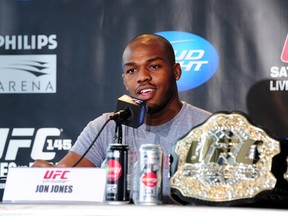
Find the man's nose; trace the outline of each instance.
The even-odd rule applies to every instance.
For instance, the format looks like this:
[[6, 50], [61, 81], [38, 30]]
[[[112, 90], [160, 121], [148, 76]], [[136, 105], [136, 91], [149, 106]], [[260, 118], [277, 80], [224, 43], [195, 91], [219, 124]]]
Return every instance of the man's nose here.
[[150, 80], [151, 80], [151, 75], [149, 70], [144, 68], [141, 68], [138, 73], [137, 81], [140, 82], [144, 82]]

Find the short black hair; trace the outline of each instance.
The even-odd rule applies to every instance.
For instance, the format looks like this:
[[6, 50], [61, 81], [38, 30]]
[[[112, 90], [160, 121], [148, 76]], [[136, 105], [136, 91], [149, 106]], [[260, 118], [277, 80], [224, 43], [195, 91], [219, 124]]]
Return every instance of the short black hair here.
[[153, 40], [158, 41], [164, 45], [164, 48], [167, 54], [168, 60], [169, 60], [171, 64], [175, 64], [175, 53], [172, 44], [165, 38], [161, 36], [156, 34], [149, 33], [147, 34], [142, 34], [129, 41], [127, 45], [128, 46], [133, 43], [137, 41], [144, 41]]

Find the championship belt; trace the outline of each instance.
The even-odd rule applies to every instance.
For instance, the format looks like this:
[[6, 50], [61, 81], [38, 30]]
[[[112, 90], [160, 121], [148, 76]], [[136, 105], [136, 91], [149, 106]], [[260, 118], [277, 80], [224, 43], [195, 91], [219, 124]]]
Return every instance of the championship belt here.
[[213, 114], [203, 123], [195, 127], [182, 138], [175, 143], [172, 148], [170, 167], [170, 178], [171, 196], [176, 202], [184, 204], [193, 203], [197, 203], [209, 205], [234, 206], [256, 202], [260, 200], [270, 200], [285, 201], [288, 205], [288, 198], [287, 145], [288, 141], [276, 139], [267, 133], [264, 129], [252, 123], [244, 113], [236, 111], [230, 113], [226, 112], [218, 112]]

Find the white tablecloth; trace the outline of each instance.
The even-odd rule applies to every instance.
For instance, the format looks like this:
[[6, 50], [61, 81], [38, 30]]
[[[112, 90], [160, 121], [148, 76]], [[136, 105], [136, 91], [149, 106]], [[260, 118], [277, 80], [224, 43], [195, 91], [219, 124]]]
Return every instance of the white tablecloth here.
[[282, 209], [251, 208], [220, 207], [188, 206], [165, 205], [153, 206], [143, 206], [130, 204], [124, 205], [90, 204], [92, 203], [84, 204], [44, 204], [6, 204], [0, 204], [0, 216], [34, 216], [38, 215], [49, 216], [110, 216], [155, 216], [153, 215], [162, 216], [172, 215], [175, 216], [186, 216], [190, 215], [197, 216], [234, 216], [282, 216], [288, 216], [288, 210]]

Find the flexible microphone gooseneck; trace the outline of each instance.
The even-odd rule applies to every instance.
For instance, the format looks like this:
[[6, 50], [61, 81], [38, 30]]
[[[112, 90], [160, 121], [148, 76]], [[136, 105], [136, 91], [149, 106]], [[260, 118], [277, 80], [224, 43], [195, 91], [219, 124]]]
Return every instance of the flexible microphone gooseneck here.
[[[146, 112], [146, 104], [144, 101], [125, 95], [121, 96], [123, 97], [118, 98], [117, 109], [118, 111], [114, 112], [109, 118], [103, 125], [96, 136], [87, 149], [84, 153], [72, 167], [76, 167], [83, 159], [90, 150], [108, 123], [113, 119], [116, 123], [117, 127], [120, 126], [121, 128], [121, 124], [136, 128], [143, 124]], [[120, 136], [122, 137], [122, 133]]]
[[117, 123], [121, 124], [126, 121], [126, 120], [130, 118], [131, 119], [133, 113], [131, 109], [127, 107], [125, 108], [120, 110], [113, 113], [110, 117], [110, 119], [115, 121]]

